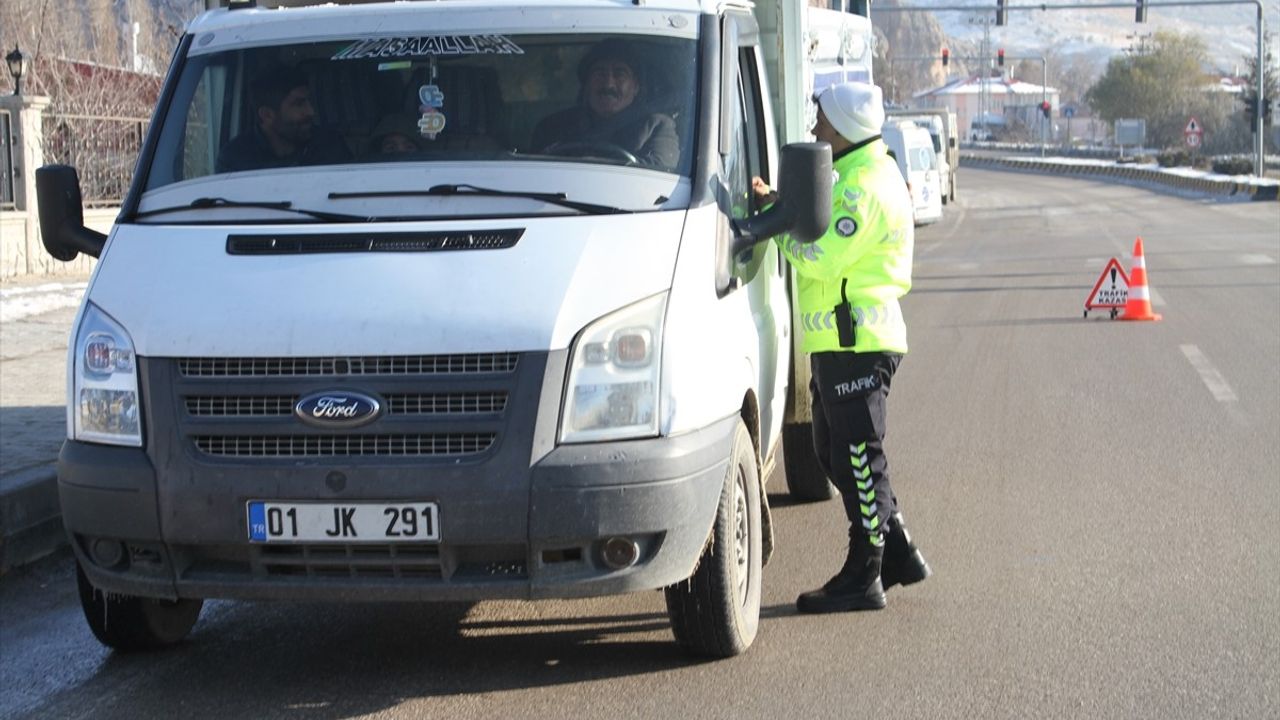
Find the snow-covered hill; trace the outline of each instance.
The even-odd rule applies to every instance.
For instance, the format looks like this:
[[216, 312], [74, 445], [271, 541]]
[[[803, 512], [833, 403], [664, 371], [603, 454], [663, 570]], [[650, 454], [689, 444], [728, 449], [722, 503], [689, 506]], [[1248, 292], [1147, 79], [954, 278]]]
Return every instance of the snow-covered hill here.
[[[1146, 24], [1136, 24], [1133, 9], [1016, 10], [1010, 11], [1007, 26], [991, 28], [992, 43], [997, 47], [1003, 47], [1010, 55], [1025, 54], [1055, 46], [1066, 54], [1084, 54], [1105, 59], [1130, 47], [1137, 48], [1143, 40], [1141, 36], [1160, 30], [1171, 30], [1199, 35], [1206, 42], [1214, 68], [1227, 74], [1238, 68], [1243, 74], [1245, 58], [1255, 53], [1255, 6], [1242, 4], [1193, 7], [1150, 7]], [[984, 30], [973, 19], [994, 19], [995, 0], [907, 0], [904, 5], [924, 6], [961, 5], [991, 8], [989, 13], [935, 12], [936, 17], [950, 37], [977, 44]], [[1280, 0], [1264, 0], [1264, 20], [1271, 31], [1280, 31]], [[1010, 0], [1009, 5], [1034, 7], [1035, 3], [1024, 0]], [[1273, 36], [1272, 52], [1279, 54], [1278, 33]]]

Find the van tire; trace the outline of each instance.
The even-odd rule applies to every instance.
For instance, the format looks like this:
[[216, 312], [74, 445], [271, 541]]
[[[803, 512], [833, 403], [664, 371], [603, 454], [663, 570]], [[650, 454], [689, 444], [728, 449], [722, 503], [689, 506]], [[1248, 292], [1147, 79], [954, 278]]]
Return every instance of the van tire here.
[[180, 642], [188, 635], [198, 619], [204, 600], [195, 599], [163, 600], [108, 593], [93, 586], [77, 562], [76, 573], [80, 601], [87, 623], [95, 637], [104, 645], [120, 652], [131, 652], [163, 648]]
[[784, 467], [787, 486], [792, 498], [804, 502], [816, 502], [829, 500], [836, 495], [836, 489], [829, 481], [815, 454], [811, 423], [783, 425], [783, 437]]
[[744, 422], [739, 421], [735, 431], [733, 447], [712, 529], [694, 572], [688, 579], [666, 588], [664, 592], [670, 621], [676, 642], [690, 654], [703, 657], [726, 658], [741, 654], [752, 644], [759, 626], [762, 566], [761, 504], [759, 474], [754, 447]]

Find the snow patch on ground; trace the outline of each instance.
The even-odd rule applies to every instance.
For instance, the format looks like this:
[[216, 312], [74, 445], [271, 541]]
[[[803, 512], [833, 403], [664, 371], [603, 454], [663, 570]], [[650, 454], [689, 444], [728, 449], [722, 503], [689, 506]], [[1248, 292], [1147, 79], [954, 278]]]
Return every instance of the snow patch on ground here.
[[39, 285], [22, 287], [0, 288], [0, 322], [10, 322], [78, 305], [87, 286], [87, 282], [75, 283], [48, 283]]
[[1268, 187], [1280, 185], [1280, 180], [1269, 178], [1260, 178], [1249, 175], [1225, 175], [1187, 167], [1163, 167], [1155, 163], [1130, 163], [1120, 164], [1113, 161], [1098, 159], [1049, 156], [1044, 158], [1024, 158], [1012, 157], [1007, 160], [1031, 164], [1036, 163], [1052, 163], [1060, 165], [1099, 167], [1123, 167], [1162, 172], [1166, 174], [1189, 178], [1209, 180], [1221, 182], [1231, 182], [1249, 185]]

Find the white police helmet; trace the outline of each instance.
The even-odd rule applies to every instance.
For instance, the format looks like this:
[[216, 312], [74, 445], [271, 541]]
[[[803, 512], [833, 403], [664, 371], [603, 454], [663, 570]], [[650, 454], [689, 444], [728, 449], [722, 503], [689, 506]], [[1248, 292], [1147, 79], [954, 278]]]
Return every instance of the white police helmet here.
[[880, 134], [885, 120], [882, 91], [877, 85], [859, 82], [848, 82], [829, 86], [818, 95], [819, 106], [833, 128], [850, 142], [856, 144]]

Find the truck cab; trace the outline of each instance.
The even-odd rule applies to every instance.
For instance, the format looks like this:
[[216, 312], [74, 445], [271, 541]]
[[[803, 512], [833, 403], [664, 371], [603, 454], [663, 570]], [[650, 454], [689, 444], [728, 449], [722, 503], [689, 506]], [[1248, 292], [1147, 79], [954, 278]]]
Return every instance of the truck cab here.
[[[825, 231], [831, 207], [829, 146], [799, 141], [779, 150], [766, 56], [756, 9], [738, 2], [581, 0], [439, 2], [221, 8], [194, 19], [179, 43], [127, 199], [108, 237], [83, 228], [75, 169], [56, 165], [38, 171], [43, 240], [54, 257], [100, 256], [73, 329], [69, 352], [67, 436], [57, 468], [64, 521], [74, 550], [86, 620], [101, 642], [123, 650], [168, 645], [188, 634], [205, 598], [416, 601], [583, 597], [664, 588], [676, 640], [692, 653], [720, 658], [745, 651], [758, 630], [761, 571], [772, 544], [764, 482], [795, 406], [789, 271], [769, 238], [785, 232], [805, 242]], [[753, 206], [752, 176], [782, 187], [782, 200], [768, 209]], [[767, 23], [777, 38], [792, 32], [779, 3]], [[870, 36], [865, 18], [839, 12], [862, 33]]]

